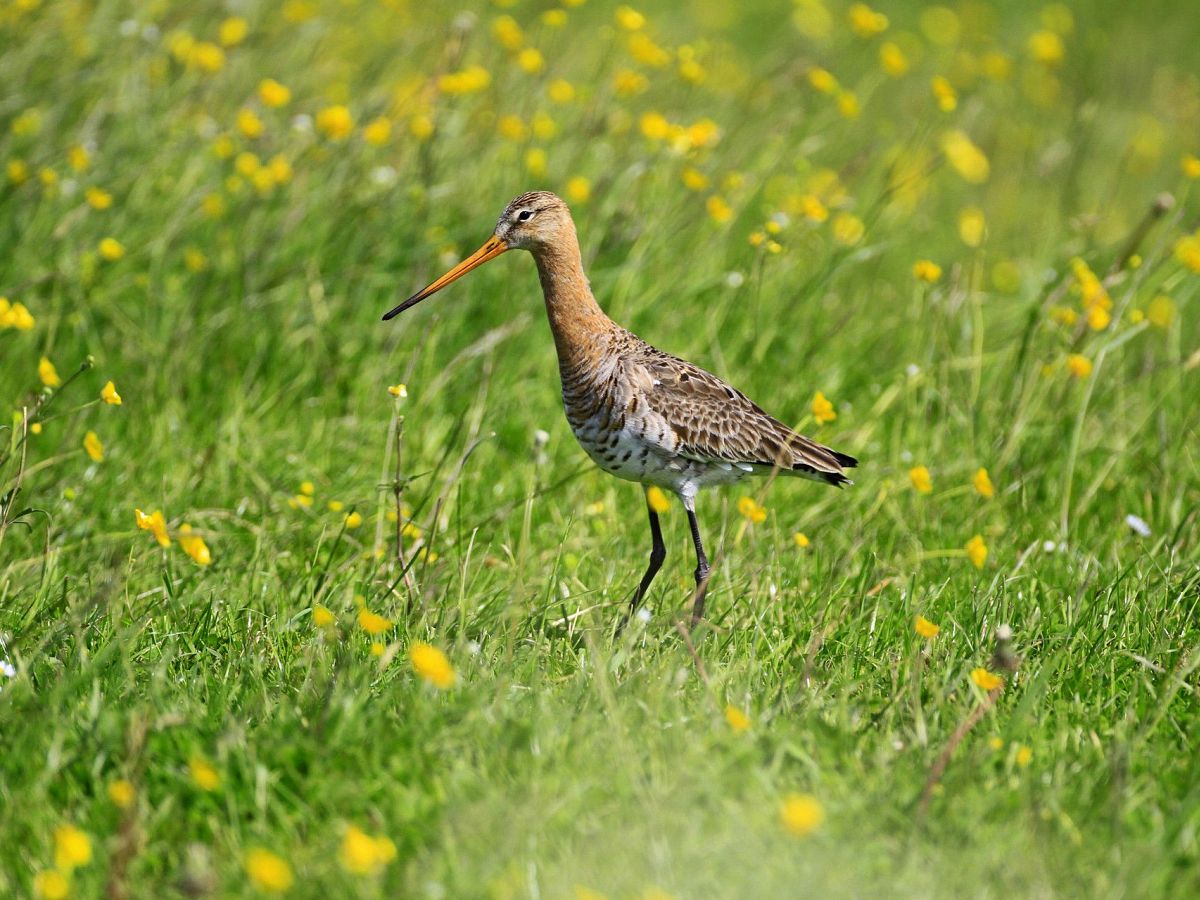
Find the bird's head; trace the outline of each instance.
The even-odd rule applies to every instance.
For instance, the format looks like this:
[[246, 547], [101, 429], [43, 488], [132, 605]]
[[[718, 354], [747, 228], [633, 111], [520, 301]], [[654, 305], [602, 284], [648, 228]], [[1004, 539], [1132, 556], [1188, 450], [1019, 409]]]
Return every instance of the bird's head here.
[[479, 249], [422, 290], [412, 296], [384, 315], [383, 319], [388, 320], [420, 302], [484, 263], [511, 249], [524, 249], [535, 253], [543, 248], [575, 240], [575, 229], [566, 203], [552, 192], [536, 191], [521, 195], [510, 202], [501, 214], [492, 236]]

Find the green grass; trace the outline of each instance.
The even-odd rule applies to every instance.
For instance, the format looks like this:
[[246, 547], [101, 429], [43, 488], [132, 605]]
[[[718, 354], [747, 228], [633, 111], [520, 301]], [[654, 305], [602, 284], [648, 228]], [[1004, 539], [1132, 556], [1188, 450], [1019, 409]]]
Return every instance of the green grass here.
[[[544, 6], [477, 7], [473, 28], [450, 7], [327, 2], [296, 23], [273, 4], [241, 4], [249, 35], [209, 74], [170, 55], [174, 31], [216, 41], [221, 6], [57, 3], [0, 12], [0, 159], [28, 166], [0, 186], [0, 294], [29, 308], [35, 327], [0, 330], [0, 398], [21, 413], [0, 428], [0, 654], [17, 672], [0, 680], [0, 894], [24, 896], [54, 863], [54, 829], [69, 822], [89, 835], [93, 859], [69, 875], [77, 896], [249, 895], [245, 851], [265, 847], [291, 865], [295, 896], [553, 897], [732, 896], [1184, 896], [1200, 891], [1200, 626], [1197, 285], [1178, 242], [1197, 227], [1197, 205], [1179, 163], [1200, 128], [1199, 51], [1180, 23], [1187, 5], [1076, 2], [1060, 66], [1032, 62], [1027, 46], [1042, 14], [1021, 4], [963, 5], [957, 39], [895, 3], [884, 35], [857, 38], [832, 0], [830, 37], [801, 33], [787, 4], [652, 4], [647, 32], [674, 56], [665, 70], [633, 60], [606, 3], [570, 9], [563, 29], [538, 24]], [[863, 462], [846, 491], [790, 480], [703, 494], [698, 510], [715, 566], [707, 621], [688, 642], [681, 633], [694, 563], [679, 503], [666, 515], [668, 561], [648, 597], [649, 620], [612, 634], [650, 548], [640, 491], [592, 468], [562, 417], [554, 356], [530, 259], [509, 254], [391, 324], [378, 316], [480, 243], [510, 196], [588, 178], [590, 198], [572, 203], [594, 292], [617, 322], [732, 381], [767, 409]], [[969, 672], [990, 662], [999, 625], [1011, 625], [1020, 665], [954, 754], [922, 816], [921, 790], [955, 731], [984, 701]], [[372, 877], [346, 872], [337, 853], [349, 825], [392, 839], [398, 855]], [[1072, 258], [1110, 278], [1111, 325], [1061, 324], [1061, 308], [1083, 315]], [[640, 133], [646, 111], [686, 126], [710, 117], [722, 130], [715, 146], [676, 152]], [[241, 151], [287, 158], [294, 175], [264, 192], [228, 182]], [[544, 72], [524, 73], [491, 35], [491, 19], [509, 12], [546, 59]], [[989, 178], [970, 184], [942, 156], [944, 130], [962, 129], [990, 160]], [[459, 676], [448, 692], [421, 682], [407, 659], [415, 640], [443, 648]], [[784, 829], [779, 808], [791, 792], [817, 797], [826, 820], [807, 838]], [[341, 142], [290, 124], [338, 101], [353, 113], [356, 132]], [[464, 97], [438, 94], [436, 76], [476, 62], [492, 73], [489, 87]], [[807, 81], [813, 65], [828, 67], [862, 107], [852, 120]], [[395, 546], [396, 417], [403, 422], [399, 469], [412, 569], [404, 579]], [[513, 142], [497, 135], [498, 117], [552, 115], [558, 131]], [[394, 621], [380, 658], [356, 620], [355, 597]], [[1138, 240], [1139, 267], [1119, 265], [1131, 235], [1164, 190], [1176, 201]], [[165, 551], [134, 524], [134, 508], [163, 510], [174, 542]], [[47, 355], [64, 380], [91, 356], [95, 364], [58, 391], [41, 391], [36, 368]], [[878, 67], [883, 40], [903, 47], [913, 68], [895, 80]], [[987, 215], [986, 240], [967, 247], [957, 222], [971, 205]], [[197, 566], [178, 543], [185, 522], [211, 547], [212, 565]], [[284, 110], [262, 108], [255, 90], [269, 76], [292, 90]], [[677, 74], [678, 46], [692, 45], [707, 77], [694, 86]], [[777, 255], [748, 238], [790, 208]], [[958, 88], [957, 110], [938, 112], [929, 81], [941, 73]], [[852, 247], [835, 240], [835, 218], [849, 212], [866, 226]], [[817, 427], [808, 409], [818, 389], [835, 402], [837, 421]], [[645, 92], [618, 97], [612, 81], [623, 68], [645, 74]], [[394, 126], [381, 147], [364, 143], [359, 126], [382, 115]], [[215, 766], [220, 787], [204, 792], [188, 774], [195, 757]], [[798, 198], [821, 191], [831, 219], [806, 222]], [[234, 123], [242, 105], [256, 109], [265, 134], [246, 139]], [[137, 801], [123, 813], [107, 795], [118, 778], [133, 783]], [[915, 282], [911, 266], [926, 257], [945, 270], [936, 286]], [[749, 492], [770, 511], [753, 526], [736, 509]], [[95, 211], [82, 198], [89, 185], [112, 192], [112, 208]], [[556, 77], [575, 85], [572, 103], [546, 99]], [[933, 493], [913, 490], [909, 468], [929, 466]], [[990, 548], [980, 569], [963, 550], [975, 534]], [[931, 643], [913, 631], [918, 613], [942, 627]], [[1011, 72], [985, 74], [987, 52], [1004, 52]], [[316, 603], [339, 617], [327, 633], [312, 624]], [[990, 501], [971, 486], [980, 466], [996, 485]], [[89, 429], [105, 444], [100, 463], [81, 449]], [[525, 171], [531, 147], [548, 154], [544, 175]], [[727, 704], [750, 715], [748, 732], [726, 724]], [[125, 401], [117, 408], [96, 399], [111, 378]], [[122, 259], [98, 258], [102, 237], [121, 241]], [[734, 210], [727, 223], [708, 215], [711, 194]], [[88, 168], [72, 172], [68, 149], [88, 146]], [[1093, 363], [1086, 378], [1067, 372], [1073, 352]], [[710, 179], [702, 192], [684, 186], [686, 167]], [[131, 16], [159, 33], [121, 36]], [[294, 502], [303, 481], [314, 483], [311, 507]], [[1145, 317], [1161, 294], [1174, 314]]]

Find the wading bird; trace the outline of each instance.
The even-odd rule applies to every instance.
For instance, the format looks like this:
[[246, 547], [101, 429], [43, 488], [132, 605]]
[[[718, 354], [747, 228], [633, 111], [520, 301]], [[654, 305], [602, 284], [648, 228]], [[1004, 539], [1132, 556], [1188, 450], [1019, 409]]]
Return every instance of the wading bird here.
[[[504, 210], [491, 237], [475, 253], [387, 313], [383, 320], [390, 320], [491, 259], [511, 249], [527, 249], [535, 259], [558, 357], [564, 405], [571, 429], [584, 450], [600, 468], [620, 478], [670, 490], [679, 497], [687, 513], [697, 560], [692, 618], [693, 625], [702, 617], [710, 572], [695, 512], [695, 498], [700, 488], [735, 482], [749, 474], [793, 474], [836, 486], [849, 482], [843, 469], [857, 465], [856, 458], [818, 444], [771, 417], [739, 391], [695, 365], [654, 348], [611, 320], [596, 303], [584, 271], [575, 227], [566, 203], [550, 192], [536, 191], [516, 197]], [[648, 567], [631, 599], [630, 612], [637, 609], [666, 556], [658, 513], [647, 503], [653, 545]]]

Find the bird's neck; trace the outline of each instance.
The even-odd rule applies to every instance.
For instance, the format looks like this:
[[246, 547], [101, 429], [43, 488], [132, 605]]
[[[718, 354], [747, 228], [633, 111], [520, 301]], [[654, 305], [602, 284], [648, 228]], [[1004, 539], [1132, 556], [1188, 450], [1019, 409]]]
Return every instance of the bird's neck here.
[[595, 361], [601, 343], [598, 339], [607, 335], [615, 326], [595, 300], [584, 272], [577, 239], [571, 234], [554, 246], [539, 247], [534, 253], [561, 370], [568, 371]]

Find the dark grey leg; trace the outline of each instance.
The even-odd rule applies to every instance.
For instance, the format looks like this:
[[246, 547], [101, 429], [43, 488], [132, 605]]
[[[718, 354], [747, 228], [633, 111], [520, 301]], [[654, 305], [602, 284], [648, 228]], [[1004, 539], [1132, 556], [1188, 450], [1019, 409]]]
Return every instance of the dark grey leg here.
[[650, 524], [652, 540], [652, 548], [648, 566], [632, 598], [627, 616], [632, 615], [642, 603], [643, 598], [655, 576], [661, 568], [666, 556], [666, 551], [658, 515], [648, 504], [647, 508]]
[[687, 504], [687, 513], [697, 559], [697, 565], [695, 572], [696, 589], [691, 621], [693, 628], [703, 616], [706, 595], [711, 570], [704, 549], [696, 516], [691, 504]]

